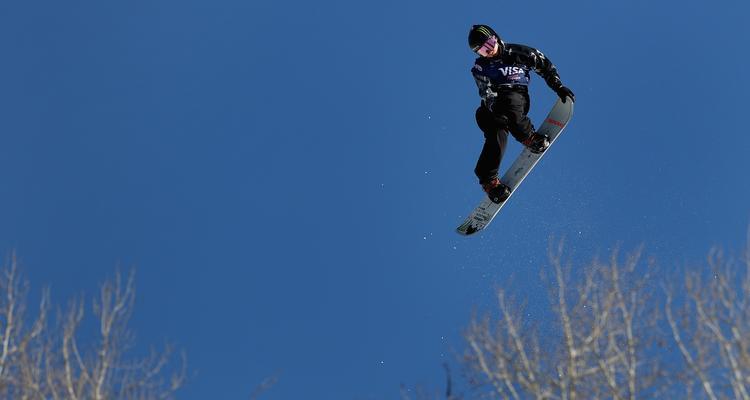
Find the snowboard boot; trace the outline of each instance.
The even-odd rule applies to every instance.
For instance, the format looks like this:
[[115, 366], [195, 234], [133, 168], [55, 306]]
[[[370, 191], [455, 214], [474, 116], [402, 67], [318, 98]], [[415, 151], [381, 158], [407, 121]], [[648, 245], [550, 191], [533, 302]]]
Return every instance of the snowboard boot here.
[[540, 154], [544, 152], [548, 148], [550, 144], [549, 136], [541, 134], [535, 132], [521, 143], [528, 148], [532, 153], [536, 154]]
[[499, 204], [507, 200], [511, 193], [511, 191], [509, 187], [503, 183], [496, 177], [482, 184], [483, 191], [485, 191], [492, 202]]

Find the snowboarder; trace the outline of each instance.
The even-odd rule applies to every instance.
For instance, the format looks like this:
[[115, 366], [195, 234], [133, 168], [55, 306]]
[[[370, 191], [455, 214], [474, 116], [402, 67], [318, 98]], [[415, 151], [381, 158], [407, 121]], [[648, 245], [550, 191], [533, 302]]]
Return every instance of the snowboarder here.
[[478, 87], [481, 103], [476, 112], [476, 122], [484, 135], [485, 141], [475, 169], [480, 185], [494, 203], [501, 203], [509, 197], [511, 192], [510, 188], [498, 179], [498, 171], [507, 143], [508, 133], [534, 153], [543, 153], [550, 144], [548, 136], [537, 133], [527, 115], [530, 105], [528, 87], [532, 70], [543, 78], [549, 87], [556, 92], [564, 103], [568, 97], [575, 102], [574, 93], [562, 83], [555, 67], [543, 53], [536, 49], [524, 45], [505, 43], [493, 29], [486, 25], [472, 25], [468, 38], [469, 46], [478, 56], [471, 71]]

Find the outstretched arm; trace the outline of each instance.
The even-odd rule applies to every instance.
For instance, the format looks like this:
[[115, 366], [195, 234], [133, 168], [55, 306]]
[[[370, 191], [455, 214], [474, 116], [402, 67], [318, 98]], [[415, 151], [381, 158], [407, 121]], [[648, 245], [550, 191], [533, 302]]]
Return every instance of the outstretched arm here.
[[527, 66], [535, 71], [538, 75], [542, 77], [550, 88], [556, 92], [564, 103], [569, 96], [575, 102], [575, 98], [573, 92], [565, 86], [562, 83], [556, 68], [552, 62], [540, 51], [529, 47], [528, 50]]

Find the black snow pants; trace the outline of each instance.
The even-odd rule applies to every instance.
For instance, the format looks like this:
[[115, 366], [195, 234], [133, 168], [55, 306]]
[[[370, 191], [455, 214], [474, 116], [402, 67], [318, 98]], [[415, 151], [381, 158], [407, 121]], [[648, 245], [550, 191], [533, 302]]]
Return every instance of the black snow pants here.
[[500, 91], [490, 111], [483, 103], [476, 111], [476, 122], [486, 138], [474, 171], [481, 185], [498, 176], [498, 170], [507, 144], [508, 132], [518, 141], [522, 142], [534, 133], [534, 127], [527, 115], [530, 107], [530, 101], [528, 93], [525, 89], [516, 90]]

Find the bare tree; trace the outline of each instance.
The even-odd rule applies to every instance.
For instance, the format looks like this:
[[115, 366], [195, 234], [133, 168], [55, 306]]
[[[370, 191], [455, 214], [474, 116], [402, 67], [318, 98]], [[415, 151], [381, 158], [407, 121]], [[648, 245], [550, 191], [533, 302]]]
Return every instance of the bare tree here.
[[162, 351], [152, 351], [150, 356], [141, 359], [128, 357], [128, 351], [133, 348], [133, 337], [127, 326], [134, 305], [135, 288], [133, 271], [124, 280], [118, 271], [113, 280], [101, 285], [98, 296], [94, 299], [92, 310], [97, 323], [97, 342], [80, 346], [79, 333], [85, 314], [85, 305], [83, 300], [73, 300], [55, 324], [48, 324], [49, 308], [49, 293], [43, 292], [36, 318], [28, 319], [25, 306], [28, 284], [20, 278], [16, 258], [13, 253], [7, 266], [0, 271], [0, 397], [16, 399], [138, 399], [170, 399], [183, 383], [185, 375], [185, 359], [183, 353], [181, 367], [171, 367], [172, 349], [168, 347]]
[[44, 335], [47, 322], [48, 308], [48, 292], [44, 291], [41, 298], [37, 317], [29, 321], [26, 315], [26, 304], [25, 299], [28, 292], [28, 283], [20, 279], [15, 252], [8, 259], [8, 266], [0, 270], [0, 393], [4, 398], [43, 398], [44, 388], [44, 377], [42, 371], [42, 367], [48, 348]]
[[726, 258], [721, 250], [715, 249], [709, 255], [707, 261], [709, 268], [690, 271], [684, 277], [684, 291], [678, 291], [671, 287], [667, 288], [665, 309], [673, 340], [678, 348], [686, 367], [683, 382], [686, 390], [692, 397], [714, 399], [750, 399], [750, 262], [747, 251], [741, 260]]
[[523, 309], [515, 304], [503, 289], [497, 292], [499, 316], [474, 316], [465, 334], [467, 346], [464, 361], [471, 385], [482, 397], [510, 399], [634, 399], [639, 398], [732, 399], [750, 400], [750, 231], [747, 247], [742, 257], [728, 257], [718, 248], [710, 251], [705, 265], [677, 269], [673, 274], [657, 279], [648, 264], [643, 262], [640, 249], [622, 258], [615, 251], [606, 264], [596, 260], [576, 275], [570, 265], [562, 262], [562, 243], [550, 252], [550, 263], [554, 272], [552, 294], [555, 325], [540, 337], [539, 330], [527, 326], [522, 316]]
[[647, 284], [652, 278], [646, 266], [642, 266], [641, 251], [636, 251], [621, 260], [616, 250], [605, 264], [596, 260], [584, 270], [577, 284], [571, 287], [571, 264], [563, 262], [563, 245], [561, 241], [548, 255], [554, 271], [552, 290], [552, 307], [556, 315], [556, 335], [540, 337], [538, 330], [527, 327], [521, 317], [523, 309], [515, 305], [504, 289], [497, 290], [499, 318], [473, 316], [465, 335], [468, 347], [464, 359], [471, 385], [488, 398], [519, 399], [590, 399], [594, 398], [635, 399], [642, 392], [654, 393], [658, 376], [658, 365], [644, 358], [645, 351], [655, 343], [647, 333], [654, 331], [657, 321], [654, 315], [649, 314], [650, 293]]

